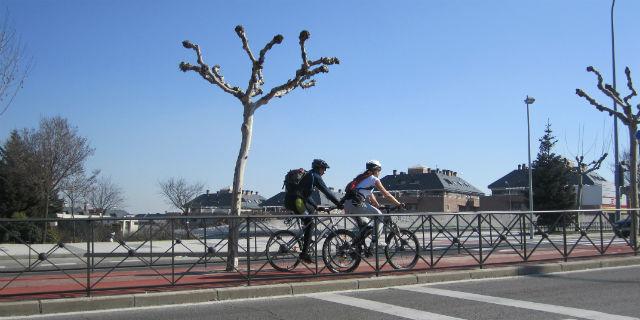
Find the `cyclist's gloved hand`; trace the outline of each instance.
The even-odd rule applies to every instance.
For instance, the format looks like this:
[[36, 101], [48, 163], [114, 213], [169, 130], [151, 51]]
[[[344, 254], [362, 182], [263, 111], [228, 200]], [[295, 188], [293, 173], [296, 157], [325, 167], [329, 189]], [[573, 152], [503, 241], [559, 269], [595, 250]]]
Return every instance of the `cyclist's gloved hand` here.
[[400, 209], [405, 209], [406, 208], [406, 204], [401, 202], [398, 206]]

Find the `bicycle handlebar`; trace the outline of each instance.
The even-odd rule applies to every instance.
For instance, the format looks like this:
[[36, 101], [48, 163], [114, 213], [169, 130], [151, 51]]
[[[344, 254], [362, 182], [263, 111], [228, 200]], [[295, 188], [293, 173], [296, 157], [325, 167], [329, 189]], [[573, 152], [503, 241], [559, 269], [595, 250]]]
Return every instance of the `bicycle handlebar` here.
[[379, 207], [378, 208], [378, 209], [386, 211], [386, 213], [388, 213], [392, 211], [399, 211], [405, 208], [404, 204], [398, 206], [392, 205], [383, 205]]
[[334, 206], [329, 207], [319, 206], [316, 209], [316, 211], [329, 213], [334, 210], [338, 208]]

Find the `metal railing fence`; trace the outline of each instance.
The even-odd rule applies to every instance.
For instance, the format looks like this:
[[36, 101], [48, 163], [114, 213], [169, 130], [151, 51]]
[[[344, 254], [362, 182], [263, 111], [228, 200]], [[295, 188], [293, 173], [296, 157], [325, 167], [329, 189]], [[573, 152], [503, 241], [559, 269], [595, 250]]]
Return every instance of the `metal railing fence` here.
[[[108, 292], [164, 290], [179, 286], [190, 288], [217, 287], [270, 283], [302, 278], [323, 278], [419, 271], [438, 269], [497, 265], [615, 255], [638, 254], [638, 245], [626, 217], [637, 216], [637, 209], [625, 210], [582, 210], [531, 212], [469, 212], [453, 214], [437, 213], [398, 213], [379, 216], [332, 214], [310, 215], [314, 236], [310, 245], [311, 262], [299, 259], [304, 242], [302, 221], [295, 215], [206, 216], [182, 217], [145, 217], [129, 224], [129, 232], [122, 232], [121, 225], [129, 218], [75, 219], [0, 219], [0, 299], [21, 296], [39, 297], [66, 294], [91, 295], [98, 292]], [[235, 263], [227, 263], [229, 224], [233, 219], [237, 222], [239, 238]], [[369, 225], [358, 225], [358, 218], [368, 218]], [[45, 224], [50, 224], [49, 234], [41, 234]], [[382, 226], [382, 234], [377, 235], [378, 226]]]

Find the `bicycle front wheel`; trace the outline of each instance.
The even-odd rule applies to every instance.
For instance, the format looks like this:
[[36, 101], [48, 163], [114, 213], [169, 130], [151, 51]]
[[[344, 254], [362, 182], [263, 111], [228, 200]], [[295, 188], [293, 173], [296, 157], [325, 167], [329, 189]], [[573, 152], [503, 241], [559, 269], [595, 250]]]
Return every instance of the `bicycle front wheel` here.
[[322, 254], [325, 264], [329, 270], [335, 273], [346, 273], [351, 272], [359, 266], [361, 259], [359, 247], [356, 243], [356, 237], [352, 231], [341, 229], [330, 235], [326, 239], [323, 245], [323, 250]]
[[387, 244], [385, 247], [385, 256], [393, 268], [398, 269], [402, 269], [404, 270], [413, 268], [417, 263], [419, 256], [419, 245], [418, 240], [414, 233], [406, 229], [402, 229], [397, 233], [392, 233], [387, 236]]
[[274, 233], [269, 239], [266, 246], [266, 253], [267, 259], [272, 267], [277, 270], [285, 272], [293, 270], [300, 262], [299, 257], [301, 250], [301, 242], [292, 231], [286, 230], [281, 230]]

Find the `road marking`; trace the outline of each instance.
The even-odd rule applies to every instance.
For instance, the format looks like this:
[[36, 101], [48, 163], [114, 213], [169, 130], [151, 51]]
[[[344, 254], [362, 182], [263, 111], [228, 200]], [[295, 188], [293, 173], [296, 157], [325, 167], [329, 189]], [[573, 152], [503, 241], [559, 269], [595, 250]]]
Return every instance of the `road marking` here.
[[640, 320], [638, 318], [604, 313], [596, 311], [560, 306], [512, 299], [490, 296], [476, 294], [450, 290], [441, 289], [429, 287], [405, 287], [396, 289], [436, 295], [469, 300], [520, 308], [547, 312], [585, 319], [600, 320], [616, 319], [623, 320]]
[[464, 319], [447, 316], [409, 308], [402, 307], [385, 303], [336, 294], [329, 293], [325, 294], [313, 294], [306, 296], [308, 297], [321, 300], [346, 305], [396, 316], [410, 319], [433, 320], [464, 320]]

